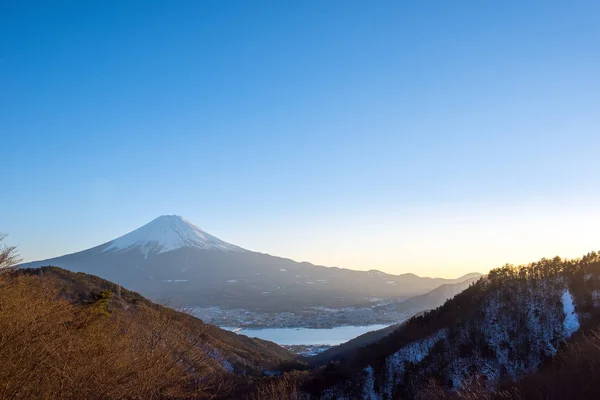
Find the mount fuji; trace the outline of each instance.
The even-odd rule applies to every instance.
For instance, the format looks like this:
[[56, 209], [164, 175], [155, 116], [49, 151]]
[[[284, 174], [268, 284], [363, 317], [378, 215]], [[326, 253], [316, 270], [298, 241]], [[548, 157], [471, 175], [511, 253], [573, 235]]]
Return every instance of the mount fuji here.
[[239, 308], [266, 311], [289, 311], [318, 306], [334, 308], [372, 304], [373, 299], [400, 299], [424, 293], [446, 283], [459, 283], [472, 276], [467, 275], [457, 279], [424, 278], [413, 274], [393, 275], [374, 270], [362, 271], [320, 266], [247, 250], [214, 237], [180, 216], [169, 215], [159, 217], [139, 228], [118, 238], [86, 250], [49, 259], [22, 264], [20, 268], [35, 268], [48, 265], [57, 266], [73, 271], [96, 275], [127, 287], [155, 300], [164, 301], [180, 306]]

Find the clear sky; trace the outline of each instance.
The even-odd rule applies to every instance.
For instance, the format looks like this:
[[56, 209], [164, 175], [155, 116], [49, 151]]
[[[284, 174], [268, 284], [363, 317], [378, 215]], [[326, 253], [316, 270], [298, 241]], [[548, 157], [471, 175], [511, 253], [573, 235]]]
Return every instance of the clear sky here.
[[511, 263], [529, 262], [544, 256], [577, 256], [600, 247], [600, 5], [598, 1], [209, 1], [30, 1], [4, 0], [0, 2], [0, 124], [3, 190], [0, 199], [0, 232], [6, 232], [26, 260], [52, 257], [97, 245], [129, 231], [162, 214], [179, 214], [216, 236], [249, 249], [327, 265], [449, 277]]

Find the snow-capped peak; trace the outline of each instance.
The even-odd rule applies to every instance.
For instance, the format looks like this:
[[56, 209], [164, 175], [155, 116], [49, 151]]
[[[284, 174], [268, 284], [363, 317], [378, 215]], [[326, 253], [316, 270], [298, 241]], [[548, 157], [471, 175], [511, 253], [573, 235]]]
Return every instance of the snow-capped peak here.
[[104, 251], [115, 251], [135, 248], [139, 248], [145, 253], [152, 251], [161, 253], [184, 247], [193, 247], [210, 250], [233, 251], [245, 251], [242, 248], [225, 242], [203, 231], [192, 223], [177, 215], [164, 215], [157, 218], [145, 225], [133, 231], [110, 242]]

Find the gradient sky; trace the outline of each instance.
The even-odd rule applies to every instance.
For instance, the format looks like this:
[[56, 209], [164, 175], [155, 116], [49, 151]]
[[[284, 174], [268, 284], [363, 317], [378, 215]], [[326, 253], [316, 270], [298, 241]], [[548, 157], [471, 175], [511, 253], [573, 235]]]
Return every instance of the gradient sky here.
[[522, 263], [556, 255], [574, 257], [600, 247], [600, 1], [145, 1], [30, 1], [4, 0], [0, 2], [0, 128], [4, 187], [0, 199], [0, 232], [6, 232], [27, 261], [85, 249], [121, 235], [162, 214], [179, 214], [216, 236], [245, 248], [325, 265], [450, 277], [473, 271], [483, 272], [507, 262]]

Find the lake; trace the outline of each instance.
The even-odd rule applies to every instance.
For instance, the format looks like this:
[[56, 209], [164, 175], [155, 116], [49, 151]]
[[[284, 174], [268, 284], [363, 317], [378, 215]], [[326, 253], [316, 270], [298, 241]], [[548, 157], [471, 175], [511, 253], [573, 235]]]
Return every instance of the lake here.
[[251, 328], [240, 329], [233, 327], [221, 327], [224, 329], [248, 336], [254, 338], [258, 338], [274, 342], [280, 345], [325, 345], [334, 346], [348, 341], [367, 332], [385, 328], [390, 325], [379, 324], [374, 325], [360, 326], [342, 326], [331, 328]]

